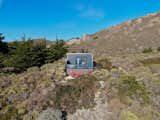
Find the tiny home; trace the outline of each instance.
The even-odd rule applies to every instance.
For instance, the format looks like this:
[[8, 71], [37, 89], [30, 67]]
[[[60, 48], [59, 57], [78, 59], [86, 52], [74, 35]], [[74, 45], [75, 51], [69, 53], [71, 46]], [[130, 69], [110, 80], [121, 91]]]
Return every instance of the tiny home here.
[[93, 54], [89, 53], [68, 53], [67, 56], [66, 71], [67, 75], [74, 77], [78, 77], [83, 75], [91, 73], [93, 70]]

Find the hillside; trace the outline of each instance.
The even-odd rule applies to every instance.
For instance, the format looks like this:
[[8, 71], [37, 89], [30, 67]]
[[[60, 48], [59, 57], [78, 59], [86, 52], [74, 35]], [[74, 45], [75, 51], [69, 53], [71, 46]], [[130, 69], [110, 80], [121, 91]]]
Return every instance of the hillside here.
[[100, 58], [96, 62], [102, 66], [100, 69], [95, 69], [91, 75], [71, 80], [67, 80], [64, 71], [64, 59], [58, 61], [52, 64], [47, 64], [38, 69], [37, 67], [29, 68], [26, 72], [19, 74], [0, 74], [0, 120], [66, 120], [62, 118], [62, 112], [67, 112], [67, 116], [68, 120], [160, 120], [160, 86], [160, 53], [151, 53], [149, 54], [142, 54], [130, 55], [116, 56], [108, 58], [104, 56]]
[[86, 37], [86, 39], [82, 38], [80, 44], [78, 41], [78, 44], [73, 44], [71, 47], [71, 51], [81, 51], [82, 49], [86, 49], [91, 52], [95, 53], [97, 55], [101, 55], [105, 54], [109, 55], [135, 53], [140, 53], [145, 49], [143, 48], [148, 48], [150, 47], [154, 49], [158, 49], [156, 48], [160, 46], [160, 39], [159, 41], [160, 35], [160, 13], [154, 13], [134, 20], [128, 21], [116, 26], [103, 30], [92, 35], [89, 36], [91, 37]]
[[[160, 49], [156, 50], [160, 46], [159, 36], [160, 38], [160, 13], [156, 13], [131, 21], [122, 24], [96, 33], [93, 35], [86, 35], [81, 38], [82, 39], [76, 38], [68, 42], [71, 51], [76, 51], [87, 50], [94, 53], [94, 60], [98, 67], [96, 67], [91, 74], [72, 79], [68, 79], [64, 70], [65, 68], [65, 59], [64, 55], [67, 53], [60, 52], [63, 48], [67, 49], [63, 41], [60, 41], [64, 44], [59, 44], [59, 41], [55, 42], [55, 46], [47, 47], [48, 57], [46, 59], [50, 62], [45, 62], [38, 67], [35, 65], [27, 67], [22, 72], [0, 72], [0, 120], [160, 120]], [[29, 46], [27, 41], [23, 41], [17, 48], [19, 52], [15, 52], [11, 57], [14, 55], [16, 56], [21, 53], [14, 61], [18, 65], [22, 64], [26, 65], [27, 60], [31, 57], [24, 54], [29, 52], [32, 57], [37, 58], [31, 61], [39, 61], [43, 54], [36, 55], [37, 51], [33, 52], [28, 51]], [[143, 49], [151, 47], [157, 51], [142, 53]], [[39, 50], [46, 53], [46, 45]], [[57, 55], [61, 55], [57, 53], [64, 53], [58, 59], [53, 59]], [[20, 56], [23, 55], [28, 59], [23, 59], [18, 62], [17, 58], [24, 58]], [[43, 41], [40, 40], [32, 42], [37, 45]], [[7, 56], [2, 59], [5, 61]], [[135, 54], [127, 54], [129, 53], [137, 53]], [[50, 43], [46, 44], [50, 46]]]

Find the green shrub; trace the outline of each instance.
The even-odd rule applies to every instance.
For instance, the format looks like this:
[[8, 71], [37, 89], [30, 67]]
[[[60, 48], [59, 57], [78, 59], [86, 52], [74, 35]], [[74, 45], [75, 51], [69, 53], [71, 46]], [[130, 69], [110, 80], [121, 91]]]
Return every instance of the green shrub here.
[[18, 111], [15, 107], [11, 106], [8, 106], [7, 112], [3, 114], [0, 114], [0, 120], [10, 120], [14, 119], [19, 120], [20, 118], [19, 114], [18, 116]]
[[98, 36], [94, 36], [93, 38], [94, 40], [98, 39]]
[[143, 51], [143, 53], [152, 53], [153, 51], [151, 47], [149, 48], [145, 48]]
[[149, 101], [149, 97], [146, 87], [145, 88], [144, 84], [138, 82], [134, 76], [124, 76], [120, 79], [118, 88], [119, 90], [119, 94], [123, 99], [123, 96], [128, 96], [133, 97], [133, 96], [137, 99], [142, 98], [143, 100], [144, 101], [140, 101], [144, 104], [149, 103], [150, 99]]
[[0, 68], [4, 67], [3, 60], [4, 60], [4, 56], [1, 52], [0, 55]]
[[122, 111], [120, 114], [120, 119], [123, 120], [139, 120], [137, 116], [133, 113], [129, 111]]

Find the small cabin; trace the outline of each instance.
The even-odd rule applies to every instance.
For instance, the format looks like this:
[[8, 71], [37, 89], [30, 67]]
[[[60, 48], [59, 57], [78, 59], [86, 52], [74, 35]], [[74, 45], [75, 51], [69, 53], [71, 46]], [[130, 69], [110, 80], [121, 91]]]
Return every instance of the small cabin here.
[[66, 70], [67, 75], [74, 77], [78, 77], [86, 74], [90, 74], [93, 70], [93, 54], [89, 53], [68, 53], [67, 55]]

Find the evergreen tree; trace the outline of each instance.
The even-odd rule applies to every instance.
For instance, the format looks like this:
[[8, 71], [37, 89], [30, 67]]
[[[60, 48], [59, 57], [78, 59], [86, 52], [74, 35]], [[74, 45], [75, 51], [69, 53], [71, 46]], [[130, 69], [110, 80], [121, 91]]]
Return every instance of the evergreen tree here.
[[[5, 60], [4, 58], [3, 65], [6, 67], [12, 67], [16, 69], [19, 69], [19, 71], [23, 71], [30, 67], [34, 66], [38, 66], [39, 67], [46, 63], [51, 63], [65, 56], [66, 52], [67, 52], [67, 48], [64, 41], [63, 40], [57, 41], [49, 48], [46, 48], [46, 41], [41, 40], [35, 41], [30, 39], [30, 40], [17, 41], [10, 43], [9, 44], [9, 51], [6, 55]], [[1, 55], [2, 53], [0, 55], [0, 59], [4, 57], [4, 55]], [[1, 61], [0, 66], [2, 66], [2, 62]], [[3, 50], [4, 52], [4, 49]]]
[[0, 35], [0, 68], [4, 67], [3, 62], [3, 61], [5, 57], [8, 52], [8, 45], [5, 41], [4, 43], [3, 41], [5, 38], [1, 32]]
[[44, 64], [45, 64], [46, 53], [45, 48], [46, 50], [46, 42], [42, 42], [42, 43], [34, 45], [31, 49], [30, 53], [31, 53], [32, 62], [31, 66], [39, 66], [39, 67], [43, 65]]
[[64, 41], [62, 40], [57, 40], [47, 51], [47, 57], [46, 61], [47, 63], [51, 63], [63, 57], [64, 57], [68, 50], [67, 51], [67, 46], [66, 46]]
[[31, 66], [31, 62], [30, 51], [30, 43], [28, 40], [27, 42], [24, 41], [20, 42], [19, 42], [14, 45], [17, 45], [13, 47], [15, 48], [10, 51], [11, 55], [7, 58], [9, 59], [6, 59], [4, 63], [5, 63], [6, 66], [10, 67], [14, 67], [19, 69], [20, 70], [24, 70], [29, 67]]
[[1, 32], [0, 35], [0, 53], [6, 54], [7, 52], [8, 54], [8, 46], [6, 42], [3, 42], [3, 41], [5, 38]]

